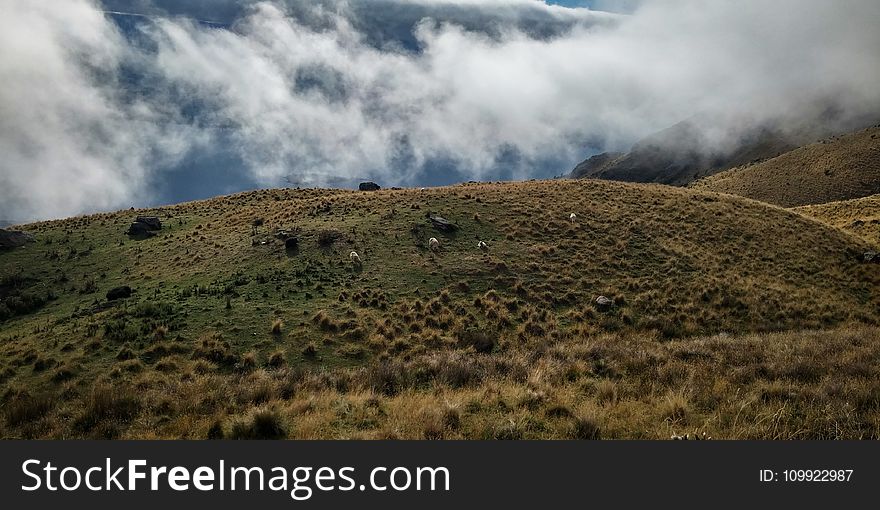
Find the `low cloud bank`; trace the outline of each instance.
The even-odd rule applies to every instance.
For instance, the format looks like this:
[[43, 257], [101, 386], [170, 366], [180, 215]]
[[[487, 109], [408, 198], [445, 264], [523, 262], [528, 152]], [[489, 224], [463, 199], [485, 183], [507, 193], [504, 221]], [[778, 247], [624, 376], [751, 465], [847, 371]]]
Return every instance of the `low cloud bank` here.
[[[769, 121], [811, 122], [832, 108], [840, 121], [880, 110], [880, 66], [878, 62], [880, 3], [869, 1], [706, 2], [677, 0], [643, 3], [629, 16], [550, 6], [533, 0], [428, 0], [239, 2], [39, 2], [0, 0], [4, 5], [0, 31], [0, 219], [40, 219], [156, 202], [173, 182], [196, 188], [216, 176], [236, 185], [332, 185], [368, 177], [392, 185], [418, 185], [464, 179], [524, 178], [560, 174], [591, 152], [626, 148], [639, 138], [694, 115], [719, 119], [708, 137], [714, 144], [730, 143], [746, 128]], [[192, 161], [202, 161], [197, 180], [187, 173]], [[147, 17], [109, 14], [107, 10], [143, 13]]]

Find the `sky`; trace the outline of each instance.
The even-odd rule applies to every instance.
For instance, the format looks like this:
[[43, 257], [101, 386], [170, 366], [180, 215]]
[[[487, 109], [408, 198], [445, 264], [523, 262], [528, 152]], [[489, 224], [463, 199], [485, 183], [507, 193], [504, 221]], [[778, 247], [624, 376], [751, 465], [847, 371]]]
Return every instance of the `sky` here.
[[831, 107], [845, 117], [880, 111], [879, 2], [807, 0], [704, 2], [696, 0], [595, 0], [549, 4], [538, 0], [71, 0], [62, 2], [0, 1], [0, 220], [25, 221], [190, 200], [255, 188], [279, 186], [350, 186], [369, 179], [386, 186], [434, 186], [469, 180], [545, 178], [564, 174], [586, 157], [605, 150], [625, 150], [640, 138], [696, 115], [714, 118], [712, 143], [729, 144], [751, 126], [796, 119], [810, 123]]

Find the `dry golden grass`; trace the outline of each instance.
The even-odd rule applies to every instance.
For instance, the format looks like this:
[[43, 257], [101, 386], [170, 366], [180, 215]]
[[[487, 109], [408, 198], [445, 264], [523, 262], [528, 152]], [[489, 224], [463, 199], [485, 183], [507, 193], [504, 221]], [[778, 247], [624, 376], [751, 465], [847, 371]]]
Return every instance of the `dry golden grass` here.
[[738, 195], [785, 207], [793, 207], [859, 198], [880, 193], [880, 126], [822, 141], [786, 153], [764, 162], [732, 169], [706, 178], [693, 184], [695, 189]]
[[3, 434], [8, 437], [206, 438], [529, 439], [668, 439], [674, 435], [703, 434], [719, 439], [880, 439], [880, 330], [873, 327], [850, 327], [833, 331], [795, 332], [737, 336], [722, 335], [664, 342], [656, 336], [613, 334], [536, 339], [524, 346], [490, 354], [445, 350], [373, 362], [361, 368], [316, 369], [262, 368], [228, 374], [215, 366], [199, 369], [187, 356], [170, 356], [179, 368], [170, 373], [147, 369], [119, 377], [104, 376], [92, 386], [64, 384], [55, 395], [8, 390], [3, 396]]
[[[0, 329], [0, 437], [163, 437], [578, 438], [663, 437], [699, 429], [717, 437], [877, 437], [876, 360], [880, 266], [858, 261], [872, 244], [794, 212], [737, 197], [652, 185], [562, 180], [364, 193], [324, 190], [266, 190], [146, 211], [124, 211], [27, 226], [38, 242], [0, 254], [0, 298], [8, 311]], [[121, 234], [135, 214], [159, 214], [166, 226], [158, 237], [135, 242]], [[459, 224], [457, 234], [437, 233], [424, 216], [431, 211]], [[135, 294], [125, 301], [107, 302], [106, 290], [130, 284]], [[274, 234], [280, 229], [298, 236], [293, 250]], [[443, 248], [435, 253], [426, 248], [429, 237], [439, 237]], [[363, 263], [354, 267], [347, 254], [356, 249]], [[614, 301], [609, 308], [595, 305], [600, 294]]]
[[880, 195], [875, 195], [863, 198], [817, 205], [801, 207], [794, 209], [798, 212], [859, 236], [872, 243], [876, 246], [880, 246]]

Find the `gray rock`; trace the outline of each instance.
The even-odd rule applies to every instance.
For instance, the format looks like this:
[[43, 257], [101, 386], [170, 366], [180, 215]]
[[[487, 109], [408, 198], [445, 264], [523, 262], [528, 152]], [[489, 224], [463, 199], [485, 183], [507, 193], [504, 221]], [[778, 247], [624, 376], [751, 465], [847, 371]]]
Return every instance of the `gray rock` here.
[[128, 286], [122, 286], [109, 290], [106, 296], [108, 301], [113, 301], [122, 299], [126, 299], [132, 295], [132, 289]]
[[162, 223], [158, 217], [143, 216], [139, 216], [136, 218], [136, 222], [145, 224], [149, 229], [153, 231], [157, 231], [162, 229]]
[[130, 226], [126, 232], [129, 236], [136, 237], [151, 237], [157, 235], [146, 223], [138, 222], [133, 222]]
[[457, 226], [446, 219], [442, 217], [438, 216], [433, 216], [429, 215], [428, 218], [431, 223], [435, 229], [444, 232], [454, 232], [458, 230], [458, 226]]
[[381, 186], [380, 186], [374, 182], [364, 182], [359, 185], [359, 191], [373, 192], [381, 190]]
[[0, 249], [8, 249], [21, 247], [30, 242], [34, 242], [34, 239], [32, 235], [25, 232], [0, 229]]

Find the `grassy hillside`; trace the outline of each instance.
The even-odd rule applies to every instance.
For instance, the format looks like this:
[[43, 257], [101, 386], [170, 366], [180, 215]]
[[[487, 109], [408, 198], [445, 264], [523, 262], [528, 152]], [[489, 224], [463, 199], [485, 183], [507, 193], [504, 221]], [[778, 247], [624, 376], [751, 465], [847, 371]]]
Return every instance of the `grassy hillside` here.
[[858, 198], [880, 193], [880, 126], [805, 146], [761, 163], [737, 168], [700, 180], [693, 185], [697, 189], [734, 194], [786, 207], [792, 207]]
[[794, 209], [798, 212], [859, 236], [880, 247], [880, 194], [864, 198], [835, 202], [824, 204], [801, 207]]
[[[793, 212], [734, 197], [659, 186], [568, 180], [365, 193], [323, 190], [260, 191], [147, 211], [125, 211], [26, 226], [38, 242], [0, 253], [0, 293], [5, 309], [0, 327], [0, 435], [7, 437], [595, 437], [668, 437], [670, 431], [700, 430], [727, 437], [878, 437], [878, 322], [880, 266], [857, 261], [871, 244]], [[122, 234], [136, 214], [158, 214], [165, 224], [159, 236], [140, 241]], [[461, 227], [454, 235], [435, 231], [425, 216], [439, 214]], [[274, 235], [279, 228], [298, 233], [299, 248], [289, 251]], [[123, 284], [135, 288], [131, 298], [108, 303], [105, 292]], [[844, 365], [858, 371], [851, 380], [828, 378]], [[427, 249], [430, 236], [442, 241], [437, 254]], [[614, 300], [608, 308], [594, 304], [600, 294]], [[361, 267], [348, 260], [351, 249], [361, 254]], [[754, 400], [754, 406], [734, 414], [733, 408]], [[490, 245], [487, 254], [476, 247], [481, 239]], [[787, 332], [832, 328], [824, 333]]]

